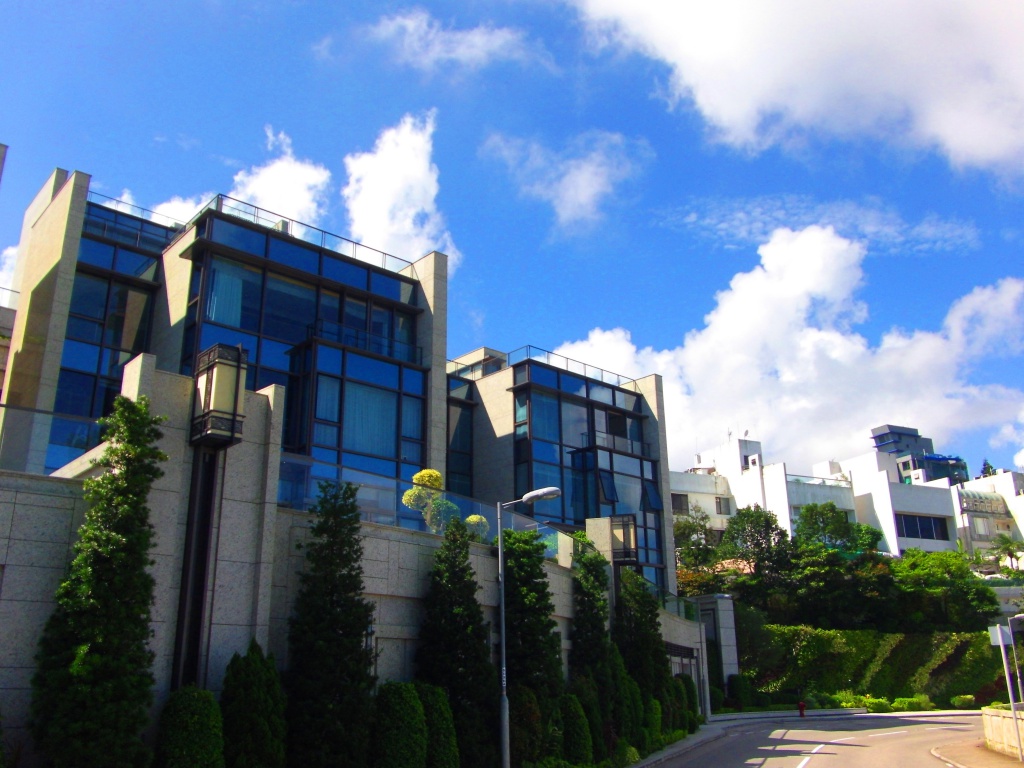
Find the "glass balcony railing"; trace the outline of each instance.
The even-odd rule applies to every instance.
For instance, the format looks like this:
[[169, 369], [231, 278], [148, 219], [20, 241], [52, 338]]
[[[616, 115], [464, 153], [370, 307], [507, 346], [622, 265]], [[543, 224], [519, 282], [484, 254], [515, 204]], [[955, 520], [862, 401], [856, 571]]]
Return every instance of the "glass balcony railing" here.
[[252, 204], [220, 194], [199, 210], [186, 226], [186, 231], [209, 209], [284, 233], [313, 245], [384, 269], [391, 272], [408, 274], [413, 277], [410, 262], [395, 256], [304, 223], [260, 208]]
[[644, 442], [632, 440], [628, 438], [601, 432], [596, 432], [591, 440], [590, 435], [584, 435], [585, 448], [592, 445], [602, 448], [606, 448], [617, 452], [634, 454], [649, 458], [651, 454], [650, 444]]
[[534, 360], [570, 373], [617, 387], [639, 391], [634, 379], [574, 360], [534, 346], [525, 346], [509, 353], [502, 358], [491, 358], [485, 361], [469, 364], [461, 364], [450, 360], [447, 365], [447, 373], [469, 380], [476, 380], [521, 362]]
[[[461, 517], [480, 542], [490, 543], [497, 533], [497, 515], [495, 506], [449, 492], [441, 492], [439, 498], [451, 504], [436, 516], [407, 506], [401, 502], [405, 492], [415, 486], [411, 483], [364, 472], [348, 467], [322, 464], [302, 455], [284, 455], [281, 463], [278, 500], [280, 506], [307, 511], [316, 501], [319, 481], [350, 482], [358, 486], [357, 498], [362, 519], [367, 522], [438, 534], [443, 534], [445, 521], [455, 516]], [[508, 530], [534, 530], [539, 532], [546, 548], [545, 557], [555, 560], [565, 547], [571, 547], [574, 539], [531, 517], [507, 510], [502, 513], [504, 528]]]
[[0, 469], [42, 475], [49, 474], [78, 458], [102, 442], [102, 429], [95, 419], [91, 419], [6, 405], [0, 407]]
[[423, 355], [421, 347], [345, 326], [339, 323], [320, 320], [309, 326], [309, 336], [354, 347], [418, 365], [422, 365]]
[[181, 230], [183, 224], [171, 218], [126, 202], [90, 191], [87, 198], [91, 205], [87, 206], [85, 221], [83, 227], [85, 233], [100, 236], [154, 253], [160, 253], [172, 239], [176, 237]]
[[796, 475], [787, 473], [786, 478], [787, 482], [836, 487], [845, 488], [852, 488], [852, 482], [847, 480]]

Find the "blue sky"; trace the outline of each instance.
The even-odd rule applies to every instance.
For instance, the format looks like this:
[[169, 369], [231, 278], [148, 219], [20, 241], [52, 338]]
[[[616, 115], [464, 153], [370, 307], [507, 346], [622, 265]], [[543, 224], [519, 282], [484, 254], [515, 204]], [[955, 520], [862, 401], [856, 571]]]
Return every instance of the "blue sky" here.
[[763, 0], [663, 3], [640, 0], [483, 0], [421, 3], [188, 0], [169, 2], [8, 3], [0, 36], [0, 141], [10, 146], [0, 192], [0, 252], [12, 260], [24, 208], [55, 165], [92, 174], [94, 190], [185, 219], [211, 193], [225, 192], [413, 261], [434, 248], [448, 252], [455, 267], [449, 289], [450, 356], [484, 345], [508, 351], [531, 343], [631, 377], [656, 372], [664, 376], [672, 469], [688, 468], [695, 452], [745, 432], [764, 443], [766, 458], [805, 473], [815, 461], [867, 451], [870, 428], [886, 422], [919, 427], [943, 452], [961, 454], [976, 473], [984, 456], [998, 466], [1024, 465], [1024, 58], [1024, 5], [994, 1]]

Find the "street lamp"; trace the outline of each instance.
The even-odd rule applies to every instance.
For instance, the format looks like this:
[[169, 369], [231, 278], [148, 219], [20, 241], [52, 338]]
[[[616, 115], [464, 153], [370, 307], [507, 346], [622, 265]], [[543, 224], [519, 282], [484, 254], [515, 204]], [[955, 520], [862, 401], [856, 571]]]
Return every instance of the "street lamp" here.
[[510, 768], [510, 732], [509, 703], [507, 698], [505, 592], [502, 511], [519, 503], [532, 504], [539, 501], [557, 498], [562, 494], [558, 487], [546, 487], [528, 492], [520, 499], [508, 503], [497, 502], [498, 552], [499, 610], [501, 656], [501, 734], [502, 764], [503, 768]]

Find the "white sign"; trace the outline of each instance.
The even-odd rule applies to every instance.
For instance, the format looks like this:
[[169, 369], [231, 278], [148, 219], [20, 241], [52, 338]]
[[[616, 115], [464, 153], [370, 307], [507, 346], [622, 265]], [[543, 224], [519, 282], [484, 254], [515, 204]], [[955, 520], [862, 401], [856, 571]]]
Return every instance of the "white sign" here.
[[1010, 631], [1007, 626], [1001, 625], [989, 626], [990, 640], [990, 644], [994, 646], [1004, 646], [1012, 644]]

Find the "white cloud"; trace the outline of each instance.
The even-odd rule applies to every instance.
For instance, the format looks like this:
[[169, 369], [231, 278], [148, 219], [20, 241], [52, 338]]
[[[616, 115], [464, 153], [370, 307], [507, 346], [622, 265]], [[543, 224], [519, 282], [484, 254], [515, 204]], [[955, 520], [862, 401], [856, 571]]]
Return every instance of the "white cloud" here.
[[866, 248], [836, 234], [833, 229], [814, 226], [798, 231], [779, 229], [759, 249], [760, 265], [733, 277], [728, 288], [716, 294], [717, 305], [705, 318], [704, 327], [688, 332], [680, 346], [672, 349], [637, 348], [626, 329], [594, 329], [586, 339], [561, 345], [557, 353], [629, 376], [660, 373], [664, 378], [671, 467], [689, 468], [695, 451], [721, 445], [730, 429], [735, 433], [749, 430], [753, 439], [761, 439], [769, 456], [785, 460], [791, 471], [808, 472], [813, 462], [864, 453], [869, 429], [883, 423], [913, 424], [942, 444], [954, 434], [979, 429], [997, 430], [1024, 415], [1024, 390], [1005, 386], [973, 384], [969, 379], [971, 367], [987, 355], [1018, 355], [1024, 352], [1024, 279], [1005, 278], [994, 285], [976, 288], [952, 304], [939, 331], [890, 329], [875, 347], [851, 329], [866, 316], [867, 307], [856, 298]]
[[15, 265], [17, 260], [18, 246], [9, 246], [0, 251], [0, 305], [5, 306], [9, 306], [9, 298], [5, 289], [14, 289], [13, 282]]
[[563, 227], [594, 222], [600, 217], [602, 204], [613, 195], [616, 186], [636, 174], [641, 166], [653, 153], [644, 141], [630, 141], [620, 134], [593, 130], [575, 137], [564, 151], [558, 152], [548, 149], [537, 142], [508, 137], [498, 134], [491, 135], [482, 148], [483, 152], [501, 159], [507, 166], [523, 195], [552, 204], [559, 225]]
[[331, 174], [327, 168], [311, 161], [298, 159], [294, 155], [290, 137], [283, 132], [275, 134], [269, 124], [265, 128], [268, 151], [279, 150], [280, 154], [265, 164], [242, 170], [235, 174], [229, 196], [251, 203], [264, 210], [307, 224], [315, 226], [323, 215], [326, 202], [326, 196]]
[[548, 59], [541, 51], [533, 51], [521, 30], [484, 25], [465, 30], [447, 30], [424, 9], [414, 9], [402, 14], [385, 17], [370, 29], [371, 36], [379, 41], [392, 44], [399, 62], [428, 72], [448, 63], [471, 69], [479, 69], [494, 61], [505, 60], [524, 62]]
[[334, 42], [333, 35], [326, 35], [311, 46], [311, 50], [315, 59], [322, 61], [328, 61], [334, 58], [333, 48]]
[[461, 255], [446, 227], [444, 218], [436, 204], [439, 187], [437, 166], [432, 162], [433, 136], [436, 114], [432, 109], [419, 119], [407, 113], [398, 124], [381, 132], [372, 151], [347, 155], [344, 160], [349, 179], [342, 193], [348, 212], [352, 239], [409, 261], [415, 261], [435, 249], [448, 254], [450, 275], [457, 269]]
[[188, 198], [175, 196], [153, 207], [153, 212], [161, 216], [165, 216], [178, 222], [186, 224], [202, 207], [216, 196], [216, 192], [209, 192]]
[[945, 219], [931, 213], [916, 223], [906, 222], [897, 211], [872, 198], [861, 201], [843, 200], [820, 202], [802, 194], [745, 198], [696, 198], [680, 208], [666, 212], [663, 219], [666, 226], [698, 232], [729, 245], [747, 246], [766, 242], [774, 231], [781, 227], [803, 228], [814, 225], [833, 226], [841, 236], [869, 242], [873, 252], [905, 255], [941, 252], [976, 251], [981, 245], [981, 235], [973, 222]]
[[663, 62], [670, 71], [668, 87], [672, 101], [692, 103], [724, 142], [752, 150], [820, 134], [843, 137], [870, 136], [941, 152], [954, 164], [1020, 172], [1024, 153], [1024, 64], [1019, 51], [1024, 34], [1024, 5], [996, 0], [834, 0], [824, 3], [813, 0], [726, 0], [714, 3], [666, 3], [655, 0], [566, 0], [578, 9], [594, 40], [599, 46], [613, 46]]

